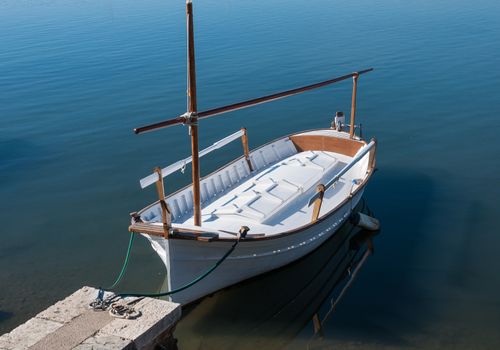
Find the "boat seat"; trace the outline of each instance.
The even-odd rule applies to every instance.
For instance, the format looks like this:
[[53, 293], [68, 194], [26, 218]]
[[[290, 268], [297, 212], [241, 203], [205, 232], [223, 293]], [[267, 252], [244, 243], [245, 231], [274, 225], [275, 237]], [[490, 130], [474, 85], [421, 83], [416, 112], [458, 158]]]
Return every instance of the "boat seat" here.
[[254, 178], [249, 180], [226, 195], [224, 203], [216, 203], [219, 205], [210, 214], [221, 218], [227, 215], [239, 216], [259, 223], [265, 224], [279, 216], [290, 205], [297, 202], [301, 195], [306, 201], [309, 196], [303, 196], [307, 193], [312, 193], [325, 176], [331, 177], [332, 170], [342, 168], [346, 164], [339, 161], [332, 152], [316, 151], [307, 151], [292, 155], [270, 167]]

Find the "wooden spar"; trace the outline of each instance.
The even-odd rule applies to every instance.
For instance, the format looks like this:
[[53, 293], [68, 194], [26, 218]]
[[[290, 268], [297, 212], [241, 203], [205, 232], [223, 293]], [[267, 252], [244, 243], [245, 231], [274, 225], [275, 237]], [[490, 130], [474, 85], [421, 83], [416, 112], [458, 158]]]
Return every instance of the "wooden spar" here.
[[198, 139], [198, 127], [197, 122], [198, 118], [196, 114], [197, 110], [196, 77], [195, 61], [194, 42], [193, 13], [193, 9], [191, 0], [188, 0], [186, 3], [188, 42], [188, 101], [189, 125], [191, 138], [192, 158], [192, 179], [193, 185], [194, 225], [201, 226], [200, 188], [199, 152]]
[[247, 130], [246, 128], [242, 128], [243, 134], [241, 138], [244, 152], [244, 157], [249, 167], [249, 171], [253, 171], [253, 168], [250, 160], [249, 153], [248, 138], [247, 134]]
[[353, 76], [353, 80], [352, 101], [351, 111], [350, 124], [350, 136], [351, 140], [354, 137], [355, 125], [356, 102], [357, 86], [357, 81], [359, 77], [359, 73], [355, 73]]
[[[289, 90], [261, 97], [216, 108], [200, 112], [197, 113], [197, 119], [202, 119], [253, 106], [291, 96], [304, 92], [319, 88], [345, 80], [355, 76], [357, 76], [370, 72], [374, 69], [370, 68], [364, 70], [317, 83]], [[146, 132], [179, 124], [183, 124], [187, 122], [187, 115], [182, 115], [175, 118], [137, 128], [133, 129], [135, 133], [138, 134]]]

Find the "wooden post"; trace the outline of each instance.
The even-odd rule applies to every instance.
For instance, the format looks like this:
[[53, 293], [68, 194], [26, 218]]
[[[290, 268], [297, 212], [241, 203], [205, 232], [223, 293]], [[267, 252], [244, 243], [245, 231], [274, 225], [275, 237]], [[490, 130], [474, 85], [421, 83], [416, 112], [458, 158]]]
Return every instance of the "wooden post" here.
[[158, 167], [153, 170], [158, 174], [159, 178], [156, 184], [159, 201], [161, 207], [162, 215], [163, 230], [164, 238], [168, 239], [168, 233], [171, 226], [171, 214], [170, 210], [167, 205], [165, 200], [165, 196], [163, 178], [161, 168]]
[[357, 81], [359, 76], [358, 72], [353, 75], [353, 81], [352, 102], [351, 110], [350, 125], [350, 136], [351, 140], [354, 137], [355, 125], [356, 103], [357, 83]]
[[318, 313], [315, 313], [313, 316], [312, 320], [313, 322], [314, 334], [316, 334], [320, 333], [322, 329], [321, 324], [321, 322], [319, 318]]
[[376, 156], [377, 141], [374, 137], [370, 140], [373, 141], [375, 143], [373, 147], [370, 151], [369, 158], [368, 170], [372, 170], [376, 165], [376, 159], [375, 154]]
[[246, 128], [242, 128], [243, 134], [241, 140], [242, 138], [242, 143], [244, 152], [244, 156], [247, 162], [250, 171], [253, 171], [253, 169], [249, 156], [249, 152], [248, 141], [247, 130]]
[[323, 184], [319, 184], [317, 187], [317, 191], [319, 194], [319, 196], [314, 202], [313, 212], [311, 222], [313, 223], [317, 221], [318, 219], [322, 203], [325, 190], [325, 186]]
[[191, 0], [187, 0], [186, 4], [188, 41], [188, 111], [190, 115], [189, 125], [191, 138], [192, 156], [192, 177], [193, 187], [194, 225], [201, 226], [200, 184], [199, 156], [197, 114], [196, 74], [195, 63], [194, 40], [193, 15], [193, 9]]

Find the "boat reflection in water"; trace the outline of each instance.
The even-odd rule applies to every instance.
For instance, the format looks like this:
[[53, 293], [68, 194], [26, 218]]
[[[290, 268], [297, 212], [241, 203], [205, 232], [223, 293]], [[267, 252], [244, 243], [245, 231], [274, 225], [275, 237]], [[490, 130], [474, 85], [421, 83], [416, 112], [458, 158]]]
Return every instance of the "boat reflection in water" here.
[[[321, 322], [326, 322], [338, 298], [343, 295], [349, 282], [364, 262], [372, 250], [372, 238], [374, 233], [363, 230], [347, 222], [337, 233], [312, 253], [293, 263], [277, 270], [243, 282], [215, 293], [183, 309], [183, 317], [178, 325], [174, 334], [178, 341], [178, 349], [244, 349], [317, 348], [321, 348]], [[364, 208], [361, 203], [354, 212], [360, 211]]]

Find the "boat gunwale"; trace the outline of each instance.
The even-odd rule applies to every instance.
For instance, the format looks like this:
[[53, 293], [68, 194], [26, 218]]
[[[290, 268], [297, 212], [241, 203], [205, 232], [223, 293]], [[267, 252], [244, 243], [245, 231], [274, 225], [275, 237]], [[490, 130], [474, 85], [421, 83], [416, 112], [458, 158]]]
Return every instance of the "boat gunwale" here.
[[[363, 180], [355, 190], [340, 203], [315, 221], [306, 224], [290, 230], [268, 236], [263, 233], [253, 233], [243, 239], [240, 239], [240, 242], [248, 242], [261, 241], [282, 238], [296, 233], [302, 231], [327, 219], [339, 210], [361, 190], [365, 187], [368, 181], [371, 177], [375, 168], [375, 163], [367, 170], [366, 175]], [[198, 239], [198, 236], [204, 234], [212, 234], [217, 233], [217, 230], [211, 230], [171, 227], [170, 229], [173, 234], [169, 235], [168, 239], [194, 240], [202, 243], [219, 242], [233, 242], [238, 239], [237, 237], [219, 238], [204, 240]], [[331, 131], [331, 128], [321, 128], [319, 129], [311, 129], [289, 134], [272, 140], [250, 151], [250, 154], [279, 140], [306, 133], [317, 131]], [[245, 158], [243, 155], [230, 162], [223, 165], [212, 172], [202, 177], [200, 181]], [[148, 209], [158, 204], [161, 201], [157, 200], [137, 212], [139, 215]], [[191, 186], [191, 183], [181, 188], [170, 194], [167, 198], [173, 196]], [[365, 146], [368, 144], [365, 140], [359, 140], [346, 138], [346, 140], [358, 142]], [[176, 233], [192, 233], [192, 236], [176, 235]], [[258, 237], [250, 237], [253, 235], [258, 235]], [[142, 234], [151, 235], [147, 233], [140, 233]]]

